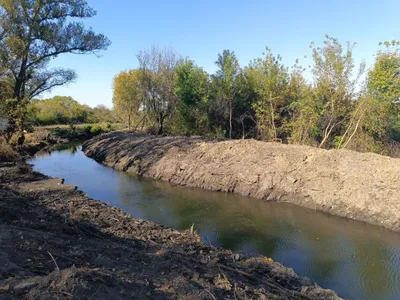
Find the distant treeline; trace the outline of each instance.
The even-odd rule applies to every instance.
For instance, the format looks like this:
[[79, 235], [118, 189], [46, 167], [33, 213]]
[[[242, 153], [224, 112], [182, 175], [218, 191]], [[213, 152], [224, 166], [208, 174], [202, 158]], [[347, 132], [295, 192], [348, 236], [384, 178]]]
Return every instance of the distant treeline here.
[[323, 148], [346, 148], [383, 153], [388, 153], [389, 145], [400, 138], [400, 119], [399, 114], [400, 102], [400, 65], [399, 42], [395, 41], [381, 44], [373, 66], [367, 67], [364, 63], [356, 67], [353, 56], [353, 44], [341, 45], [338, 40], [327, 36], [323, 46], [310, 45], [312, 62], [308, 68], [303, 68], [298, 61], [290, 68], [283, 65], [281, 57], [275, 55], [267, 48], [262, 57], [254, 59], [246, 67], [241, 67], [233, 51], [226, 50], [219, 54], [216, 63], [218, 69], [215, 74], [210, 75], [188, 58], [182, 58], [172, 50], [153, 47], [138, 54], [139, 67], [134, 70], [124, 71], [115, 76], [113, 101], [115, 112], [132, 128], [150, 127], [156, 133], [215, 136], [222, 136], [230, 138], [253, 138], [269, 141], [317, 146]]
[[93, 108], [87, 105], [82, 105], [72, 98], [64, 96], [56, 96], [52, 98], [41, 100], [32, 100], [28, 107], [28, 120], [35, 125], [48, 125], [90, 123], [102, 123], [100, 122], [112, 123], [117, 121], [117, 119], [111, 110], [103, 105], [99, 105]]

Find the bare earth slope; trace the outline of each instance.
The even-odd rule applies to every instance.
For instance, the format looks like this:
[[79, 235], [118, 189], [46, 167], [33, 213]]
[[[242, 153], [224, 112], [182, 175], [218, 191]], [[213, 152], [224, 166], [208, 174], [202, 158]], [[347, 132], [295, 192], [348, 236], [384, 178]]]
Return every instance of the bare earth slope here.
[[0, 299], [42, 299], [83, 299], [232, 299], [339, 299], [332, 291], [322, 289], [307, 278], [297, 276], [293, 271], [265, 257], [237, 256], [230, 251], [200, 244], [197, 234], [189, 230], [182, 232], [147, 221], [133, 218], [120, 210], [89, 198], [70, 185], [64, 185], [60, 179], [52, 179], [32, 171], [29, 166], [12, 163], [0, 163]]
[[232, 192], [247, 196], [274, 201], [288, 202], [313, 209], [325, 211], [335, 215], [363, 221], [400, 232], [400, 160], [369, 153], [361, 153], [344, 150], [325, 150], [304, 146], [269, 143], [252, 140], [208, 141], [201, 138], [173, 137], [159, 137], [123, 132], [115, 132], [100, 136], [85, 143], [84, 148], [85, 154], [110, 167], [146, 177], [168, 181], [177, 184], [204, 188], [217, 191]]

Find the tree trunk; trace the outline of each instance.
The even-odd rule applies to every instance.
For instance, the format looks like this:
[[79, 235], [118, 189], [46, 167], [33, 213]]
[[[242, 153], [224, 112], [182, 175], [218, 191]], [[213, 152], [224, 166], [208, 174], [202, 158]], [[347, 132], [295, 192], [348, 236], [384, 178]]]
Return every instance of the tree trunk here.
[[319, 146], [319, 148], [322, 148], [325, 144], [330, 136], [330, 135], [333, 130], [335, 126], [336, 125], [333, 125], [329, 128], [330, 125], [328, 125], [328, 126], [325, 130], [325, 132], [324, 137]]
[[131, 115], [129, 112], [128, 119], [128, 130], [131, 130]]
[[23, 117], [20, 117], [20, 119], [18, 123], [19, 123], [18, 126], [18, 137], [17, 141], [18, 145], [22, 145], [23, 144], [25, 139], [24, 132], [24, 122]]
[[242, 117], [241, 121], [242, 125], [242, 138], [244, 141], [245, 137], [245, 131], [244, 120]]
[[275, 123], [274, 109], [272, 103], [270, 99], [270, 103], [271, 117], [271, 123], [273, 131], [273, 140], [275, 141], [277, 139], [277, 135]]
[[147, 114], [144, 114], [143, 116], [135, 126], [133, 130], [134, 131], [136, 132], [140, 124], [142, 124], [141, 131], [143, 131], [144, 123], [144, 119], [146, 118]]
[[11, 122], [15, 124], [15, 126], [13, 126], [13, 132], [11, 132], [11, 137], [13, 134], [17, 134], [17, 138], [16, 140], [18, 145], [22, 145], [23, 144], [25, 139], [24, 134], [24, 114], [22, 111], [23, 109], [21, 108], [22, 104], [23, 95], [22, 94], [24, 86], [24, 82], [20, 79], [23, 75], [24, 71], [25, 70], [21, 67], [20, 73], [16, 81], [14, 88], [13, 97], [13, 99], [16, 99], [16, 103], [14, 104], [12, 109], [16, 109], [15, 110], [12, 114], [12, 118], [15, 120], [10, 120]]
[[232, 103], [230, 100], [229, 115], [229, 137], [231, 140], [232, 136], [232, 113], [233, 115], [232, 109], [233, 111], [232, 107]]
[[362, 117], [360, 117], [357, 122], [355, 128], [353, 132], [347, 141], [343, 146], [343, 148], [346, 148], [351, 141], [354, 136], [356, 133], [359, 127], [360, 122]]
[[164, 119], [162, 115], [160, 113], [159, 121], [159, 123], [158, 126], [159, 124], [158, 133], [156, 134], [161, 135], [163, 134], [163, 123]]

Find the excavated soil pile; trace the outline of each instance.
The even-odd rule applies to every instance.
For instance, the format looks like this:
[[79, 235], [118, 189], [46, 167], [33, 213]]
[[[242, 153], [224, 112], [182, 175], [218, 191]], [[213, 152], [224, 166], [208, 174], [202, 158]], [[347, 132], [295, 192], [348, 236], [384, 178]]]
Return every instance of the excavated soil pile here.
[[174, 137], [160, 137], [124, 132], [115, 132], [100, 136], [85, 143], [84, 148], [85, 154], [110, 167], [146, 177], [168, 181], [177, 184], [204, 188], [211, 190], [237, 193], [242, 195], [274, 201], [286, 202], [377, 225], [400, 232], [400, 160], [369, 153], [361, 153], [345, 150], [325, 150], [304, 146], [269, 143], [252, 140], [210, 141], [200, 138]]
[[62, 184], [62, 180], [50, 178], [32, 171], [30, 167], [21, 163], [0, 163], [0, 299], [178, 299], [338, 299], [334, 292], [322, 289], [306, 278], [297, 276], [293, 271], [264, 257], [255, 257], [234, 254], [230, 251], [201, 244], [194, 230], [181, 232], [147, 221], [133, 218], [116, 208], [87, 197], [74, 186]]

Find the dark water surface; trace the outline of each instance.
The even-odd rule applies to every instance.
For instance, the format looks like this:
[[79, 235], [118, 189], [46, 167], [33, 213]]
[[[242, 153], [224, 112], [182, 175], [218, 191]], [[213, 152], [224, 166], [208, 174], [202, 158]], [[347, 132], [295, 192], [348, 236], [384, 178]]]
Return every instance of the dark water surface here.
[[231, 249], [235, 251], [265, 255], [294, 269], [298, 274], [312, 278], [321, 286], [335, 290], [339, 296], [348, 299], [400, 300], [400, 234], [366, 224], [337, 217], [287, 204], [271, 203], [230, 194], [212, 192], [184, 187], [174, 187], [167, 183], [147, 180], [140, 180], [130, 175], [107, 168], [86, 157], [77, 145], [72, 145], [63, 149], [38, 154], [31, 162], [36, 170], [50, 176], [64, 178], [66, 183], [75, 184], [92, 198], [104, 201], [120, 208], [136, 217], [154, 221], [178, 229], [188, 229], [192, 224], [205, 242]]

